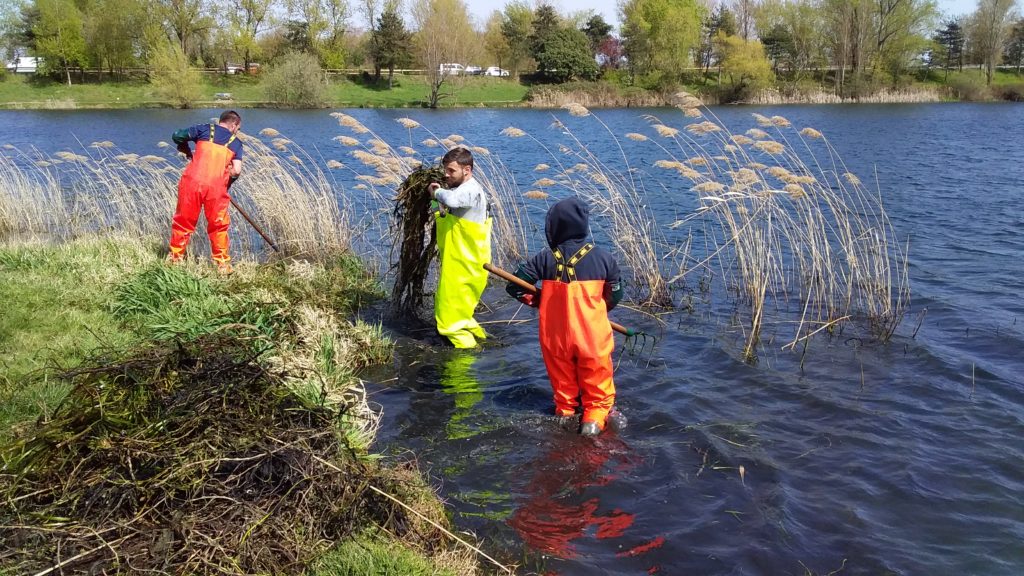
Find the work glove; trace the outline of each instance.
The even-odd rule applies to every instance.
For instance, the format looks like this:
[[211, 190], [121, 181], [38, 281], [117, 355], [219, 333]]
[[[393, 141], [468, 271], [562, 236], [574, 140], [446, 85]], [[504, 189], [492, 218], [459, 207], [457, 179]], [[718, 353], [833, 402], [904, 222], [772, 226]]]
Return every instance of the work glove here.
[[518, 296], [517, 295], [517, 300], [526, 305], [531, 307], [538, 308], [540, 303], [540, 291], [534, 293], [524, 292]]

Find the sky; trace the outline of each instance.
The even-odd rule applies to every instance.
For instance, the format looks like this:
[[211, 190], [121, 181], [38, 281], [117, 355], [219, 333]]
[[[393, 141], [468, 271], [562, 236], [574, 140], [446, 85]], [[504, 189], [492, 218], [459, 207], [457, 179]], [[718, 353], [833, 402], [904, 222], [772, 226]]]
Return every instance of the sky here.
[[[566, 14], [591, 9], [602, 15], [606, 21], [618, 26], [617, 0], [549, 0], [559, 13]], [[464, 0], [477, 23], [482, 25], [493, 11], [502, 9], [506, 2], [501, 0]], [[973, 11], [977, 4], [977, 0], [937, 0], [940, 11], [947, 15], [956, 15], [967, 14]]]

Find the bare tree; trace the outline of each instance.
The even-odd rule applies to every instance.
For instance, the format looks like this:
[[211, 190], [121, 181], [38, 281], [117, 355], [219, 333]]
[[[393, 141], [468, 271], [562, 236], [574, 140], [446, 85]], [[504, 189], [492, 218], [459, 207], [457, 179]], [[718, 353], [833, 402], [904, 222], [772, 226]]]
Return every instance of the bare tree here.
[[425, 68], [429, 87], [428, 102], [429, 107], [436, 108], [442, 96], [441, 87], [454, 77], [441, 68], [442, 63], [465, 63], [477, 42], [476, 34], [470, 22], [466, 5], [462, 0], [416, 0], [412, 7], [413, 20], [417, 28], [415, 39], [415, 49], [422, 64]]
[[999, 63], [1004, 51], [1004, 45], [1009, 36], [1013, 23], [1017, 15], [1015, 7], [1017, 0], [978, 0], [978, 5], [975, 12], [971, 17], [968, 30], [974, 47], [981, 55], [986, 72], [986, 83], [991, 85], [995, 68]]

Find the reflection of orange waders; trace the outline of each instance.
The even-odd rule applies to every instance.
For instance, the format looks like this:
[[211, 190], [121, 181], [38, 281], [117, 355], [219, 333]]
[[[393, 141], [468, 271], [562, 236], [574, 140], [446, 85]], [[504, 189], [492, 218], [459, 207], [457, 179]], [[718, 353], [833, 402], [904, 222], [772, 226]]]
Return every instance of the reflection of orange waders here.
[[235, 138], [234, 134], [225, 145], [214, 144], [215, 125], [210, 125], [210, 141], [197, 141], [193, 158], [186, 168], [179, 183], [177, 207], [173, 217], [170, 245], [171, 258], [178, 259], [183, 256], [191, 235], [195, 230], [201, 208], [205, 211], [207, 222], [207, 229], [211, 245], [212, 260], [223, 264], [230, 260], [228, 249], [229, 208], [230, 202], [227, 189], [229, 180], [229, 168], [235, 154], [228, 147]]
[[611, 358], [614, 342], [603, 294], [606, 282], [602, 280], [576, 281], [574, 266], [595, 246], [588, 243], [569, 259], [568, 264], [558, 249], [552, 250], [557, 264], [558, 276], [557, 280], [543, 280], [541, 288], [539, 341], [554, 393], [557, 416], [573, 415], [582, 395], [583, 421], [595, 421], [600, 428], [604, 428], [606, 418], [613, 405], [615, 396]]

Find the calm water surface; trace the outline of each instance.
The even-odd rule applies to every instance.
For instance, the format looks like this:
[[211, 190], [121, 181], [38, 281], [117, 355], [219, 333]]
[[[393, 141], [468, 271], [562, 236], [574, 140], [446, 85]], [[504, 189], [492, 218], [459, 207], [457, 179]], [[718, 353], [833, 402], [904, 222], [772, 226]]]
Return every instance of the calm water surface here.
[[[783, 114], [797, 126], [812, 126], [827, 134], [853, 172], [876, 183], [899, 235], [909, 241], [913, 307], [891, 343], [844, 337], [814, 339], [803, 364], [776, 341], [764, 346], [755, 365], [742, 362], [742, 338], [728, 320], [729, 303], [698, 297], [693, 312], [672, 314], [652, 357], [624, 357], [617, 368], [618, 405], [631, 421], [628, 429], [590, 440], [560, 431], [549, 418], [550, 394], [536, 339], [536, 323], [506, 324], [504, 319], [530, 319], [493, 286], [483, 298], [490, 310], [480, 315], [501, 345], [476, 354], [440, 350], [404, 336], [394, 366], [369, 375], [385, 415], [379, 446], [400, 458], [411, 449], [454, 511], [456, 526], [482, 537], [485, 550], [531, 574], [797, 574], [1014, 575], [1024, 573], [1024, 282], [1024, 208], [1024, 106], [961, 105], [841, 106], [715, 109], [735, 133], [753, 126], [749, 113]], [[173, 130], [217, 112], [146, 111], [121, 112], [0, 112], [0, 142], [52, 152], [106, 139], [138, 154], [155, 153]], [[420, 140], [392, 120], [413, 116], [437, 134], [460, 133], [500, 155], [526, 191], [536, 163], [550, 160], [533, 142], [502, 137], [499, 130], [513, 124], [555, 145], [551, 112], [515, 110], [403, 111], [349, 110], [391, 143]], [[246, 132], [272, 127], [328, 160], [346, 155], [332, 137], [343, 132], [326, 112], [243, 111]], [[597, 113], [615, 134], [650, 131], [640, 115], [649, 112], [678, 127], [684, 120], [673, 110], [610, 110]], [[559, 113], [601, 158], [617, 159], [617, 147], [597, 125]], [[647, 183], [655, 212], [686, 211], [671, 201], [671, 183]], [[648, 167], [658, 156], [653, 148], [625, 140], [632, 163]], [[618, 321], [654, 329], [650, 320], [624, 309], [613, 314]]]

